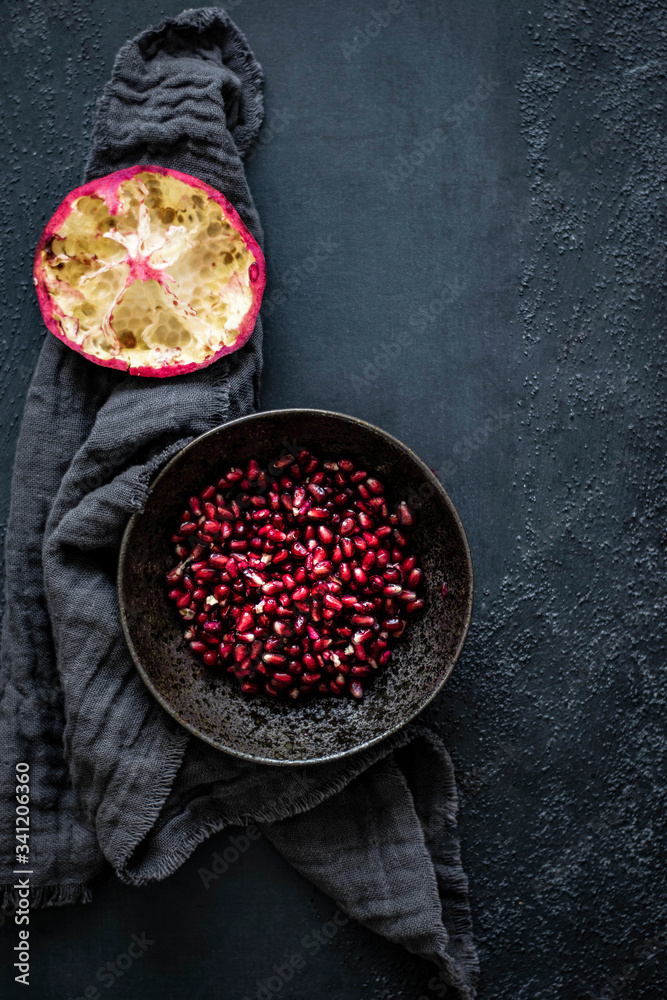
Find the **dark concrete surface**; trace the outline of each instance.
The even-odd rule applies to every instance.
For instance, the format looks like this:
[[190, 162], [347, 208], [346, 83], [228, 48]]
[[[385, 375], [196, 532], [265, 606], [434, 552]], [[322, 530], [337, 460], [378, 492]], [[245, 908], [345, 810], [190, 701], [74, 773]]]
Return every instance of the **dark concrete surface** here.
[[[400, 437], [436, 470], [457, 504], [470, 538], [477, 580], [474, 621], [466, 650], [444, 694], [429, 714], [454, 754], [460, 783], [462, 843], [482, 961], [481, 1000], [573, 1000], [593, 996], [662, 1000], [667, 992], [665, 836], [665, 425], [664, 337], [667, 129], [667, 8], [650, 0], [449, 0], [445, 2], [235, 0], [231, 11], [266, 70], [267, 127], [247, 173], [265, 226], [268, 267], [264, 408], [299, 405], [337, 409], [368, 419]], [[233, 845], [228, 832], [207, 842], [173, 878], [144, 890], [109, 881], [90, 905], [33, 914], [33, 995], [47, 1000], [96, 994], [129, 1000], [251, 997], [288, 955], [300, 952], [305, 965], [271, 994], [295, 1000], [331, 995], [342, 1000], [432, 1000], [445, 994], [432, 969], [349, 923], [321, 948], [313, 937], [336, 907], [296, 875], [261, 839], [206, 888], [198, 871]], [[44, 332], [29, 278], [32, 250], [55, 205], [82, 177], [93, 105], [123, 40], [182, 4], [91, 0], [5, 1], [1, 6], [3, 187], [0, 251], [3, 445], [2, 514], [7, 510], [9, 473], [25, 393]], [[153, 942], [123, 970], [96, 979], [97, 970], [126, 953], [134, 933]], [[14, 932], [7, 923], [1, 936], [2, 995], [7, 996]]]

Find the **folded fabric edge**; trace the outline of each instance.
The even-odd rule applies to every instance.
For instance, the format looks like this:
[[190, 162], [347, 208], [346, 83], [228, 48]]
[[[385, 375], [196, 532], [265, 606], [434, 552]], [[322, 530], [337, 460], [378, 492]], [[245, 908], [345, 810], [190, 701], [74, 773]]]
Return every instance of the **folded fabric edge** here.
[[[139, 869], [133, 871], [130, 857], [126, 864], [116, 868], [116, 874], [124, 883], [139, 886], [160, 880], [172, 874], [190, 857], [197, 847], [212, 836], [230, 826], [245, 826], [251, 823], [268, 824], [306, 812], [343, 790], [350, 782], [372, 764], [388, 755], [394, 750], [409, 743], [419, 735], [410, 728], [406, 728], [380, 745], [360, 754], [358, 763], [336, 777], [331, 777], [325, 784], [284, 801], [282, 808], [280, 803], [265, 811], [260, 808], [250, 811], [229, 812], [211, 819], [202, 821], [196, 830], [189, 830], [183, 834], [171, 850], [169, 858], [153, 859], [152, 876], [148, 876]], [[365, 763], [369, 754], [373, 755], [369, 763]]]
[[245, 107], [247, 121], [242, 126], [230, 130], [242, 161], [259, 134], [264, 117], [263, 85], [264, 77], [262, 68], [255, 58], [244, 34], [221, 6], [185, 10], [179, 15], [166, 17], [156, 25], [141, 32], [124, 43], [116, 54], [110, 78], [97, 101], [96, 106], [93, 147], [85, 164], [84, 175], [86, 181], [107, 174], [115, 162], [112, 148], [98, 131], [97, 122], [108, 116], [112, 92], [118, 78], [122, 77], [127, 62], [132, 60], [134, 51], [154, 45], [171, 29], [177, 30], [195, 28], [203, 32], [217, 23], [232, 32], [237, 53], [242, 60], [244, 72], [255, 91], [254, 100]]
[[[88, 903], [92, 901], [92, 890], [84, 883], [59, 883], [30, 888], [30, 906], [36, 908], [41, 908], [61, 906], [78, 903]], [[0, 885], [0, 893], [2, 900], [0, 911], [4, 913], [16, 911], [19, 907], [18, 887], [6, 885]]]

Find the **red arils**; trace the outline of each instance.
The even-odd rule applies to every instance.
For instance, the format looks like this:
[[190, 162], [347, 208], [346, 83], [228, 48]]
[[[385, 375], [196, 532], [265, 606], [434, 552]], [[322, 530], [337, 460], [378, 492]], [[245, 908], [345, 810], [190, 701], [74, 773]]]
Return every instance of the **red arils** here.
[[398, 505], [397, 512], [399, 523], [404, 526], [411, 526], [413, 523], [413, 515], [407, 503], [402, 502]]
[[298, 455], [282, 454], [264, 471], [253, 458], [243, 468], [230, 468], [214, 485], [206, 483], [198, 495], [188, 498], [171, 541], [179, 561], [166, 575], [168, 593], [184, 623], [184, 635], [192, 650], [210, 669], [232, 674], [245, 694], [297, 700], [322, 695], [362, 697], [366, 683], [390, 660], [392, 646], [405, 629], [407, 617], [425, 606], [418, 592], [423, 578], [407, 537], [415, 516], [404, 501], [390, 511], [382, 483], [347, 459], [321, 461], [304, 449]]

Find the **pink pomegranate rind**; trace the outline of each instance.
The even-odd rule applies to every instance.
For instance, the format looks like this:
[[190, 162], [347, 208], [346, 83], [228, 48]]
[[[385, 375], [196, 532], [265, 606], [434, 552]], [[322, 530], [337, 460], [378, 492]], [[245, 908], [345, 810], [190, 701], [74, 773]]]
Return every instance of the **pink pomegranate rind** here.
[[65, 198], [45, 229], [36, 249], [33, 276], [40, 307], [46, 326], [59, 340], [97, 364], [127, 371], [135, 376], [164, 377], [183, 374], [206, 366], [243, 346], [253, 333], [266, 281], [265, 261], [261, 249], [228, 200], [219, 192], [194, 176], [156, 166], [136, 166], [101, 177], [74, 190]]

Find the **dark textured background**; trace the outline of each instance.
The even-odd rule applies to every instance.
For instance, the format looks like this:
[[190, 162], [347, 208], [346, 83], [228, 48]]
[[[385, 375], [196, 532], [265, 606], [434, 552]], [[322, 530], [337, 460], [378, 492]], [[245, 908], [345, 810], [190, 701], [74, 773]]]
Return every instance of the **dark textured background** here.
[[[456, 759], [462, 798], [461, 829], [482, 962], [481, 1000], [570, 1000], [598, 995], [663, 1000], [667, 981], [667, 950], [652, 943], [667, 927], [665, 816], [664, 554], [665, 550], [664, 336], [667, 128], [667, 10], [662, 2], [613, 1], [406, 0], [389, 16], [387, 0], [236, 0], [230, 9], [266, 71], [267, 126], [248, 175], [267, 235], [266, 360], [262, 407], [303, 405], [342, 410], [375, 422], [404, 440], [438, 472], [460, 510], [470, 538], [477, 580], [474, 622], [463, 658], [432, 716]], [[206, 889], [197, 871], [232, 844], [225, 833], [208, 841], [173, 878], [146, 890], [107, 883], [90, 906], [34, 913], [31, 926], [33, 995], [48, 1000], [81, 996], [88, 987], [123, 1000], [256, 997], [257, 984], [291, 953], [301, 952], [306, 964], [276, 996], [304, 1000], [328, 993], [342, 1000], [431, 1000], [444, 994], [431, 969], [349, 923], [313, 956], [312, 935], [336, 907], [300, 878], [261, 840]], [[31, 255], [43, 225], [64, 194], [81, 180], [93, 107], [121, 42], [182, 3], [84, 0], [3, 1], [0, 75], [4, 180], [0, 229], [3, 460], [2, 517], [6, 514], [12, 455], [27, 385], [44, 334], [30, 280]], [[134, 932], [155, 942], [109, 987], [95, 979], [97, 970], [126, 951]], [[15, 931], [8, 922], [2, 933], [2, 993], [6, 996]], [[445, 135], [431, 148], [426, 140], [438, 125]]]

